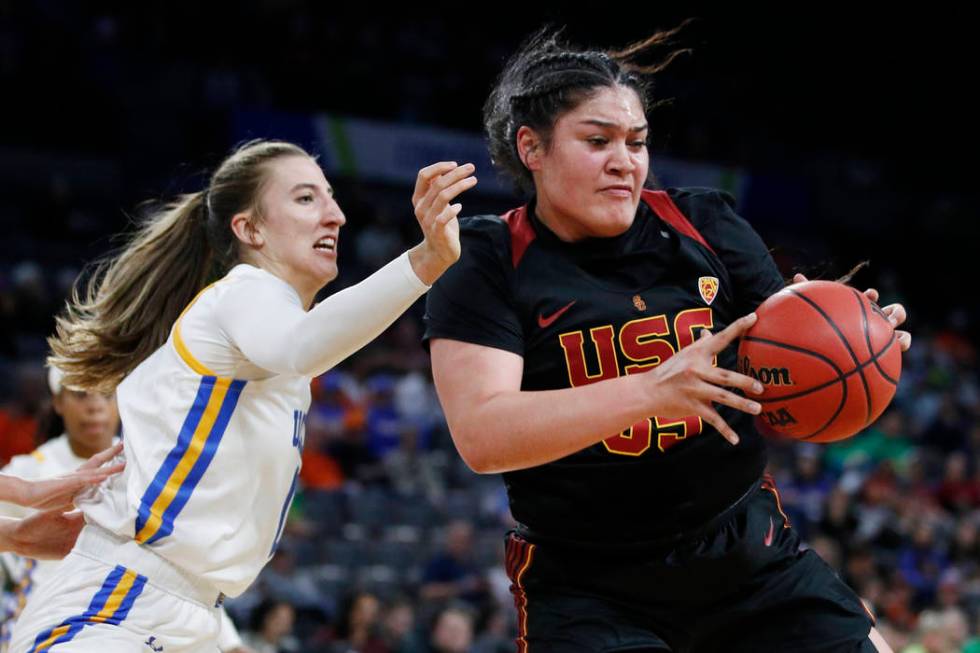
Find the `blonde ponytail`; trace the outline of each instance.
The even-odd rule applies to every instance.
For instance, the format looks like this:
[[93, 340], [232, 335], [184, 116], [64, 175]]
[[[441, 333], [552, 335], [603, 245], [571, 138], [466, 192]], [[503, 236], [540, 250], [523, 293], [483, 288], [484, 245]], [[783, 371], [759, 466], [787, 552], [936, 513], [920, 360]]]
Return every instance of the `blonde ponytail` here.
[[172, 326], [183, 309], [208, 281], [212, 263], [212, 251], [207, 241], [205, 226], [206, 212], [203, 192], [184, 196], [177, 202], [151, 215], [117, 257], [110, 257], [97, 262], [84, 289], [75, 287], [64, 315], [57, 317], [55, 337], [48, 339], [52, 352], [47, 363], [65, 372], [64, 385], [92, 390], [108, 391], [114, 388], [131, 370], [165, 342]]

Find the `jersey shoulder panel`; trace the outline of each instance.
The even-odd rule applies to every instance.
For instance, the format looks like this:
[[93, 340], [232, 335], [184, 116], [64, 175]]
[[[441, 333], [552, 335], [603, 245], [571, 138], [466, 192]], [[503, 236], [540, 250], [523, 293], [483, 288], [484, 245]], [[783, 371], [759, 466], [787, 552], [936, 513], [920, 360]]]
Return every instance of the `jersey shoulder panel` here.
[[511, 237], [508, 225], [502, 217], [481, 215], [463, 218], [460, 222], [462, 253], [460, 260], [435, 282], [426, 299], [425, 332], [423, 339], [427, 342], [434, 338], [445, 338], [498, 348], [523, 355], [523, 332], [513, 297], [513, 265], [511, 259]]
[[460, 231], [461, 239], [465, 239], [471, 247], [480, 247], [492, 252], [502, 262], [507, 261], [511, 256], [511, 235], [507, 224], [501, 215], [480, 215], [478, 216], [470, 216], [460, 219]]
[[665, 190], [677, 206], [696, 227], [700, 228], [719, 218], [725, 210], [734, 211], [736, 204], [734, 196], [723, 190], [707, 187], [698, 187], [685, 187], [669, 188]]
[[766, 298], [784, 287], [784, 281], [765, 243], [749, 222], [735, 212], [736, 199], [730, 194], [721, 190], [703, 187], [667, 188], [668, 193], [677, 206], [710, 244], [722, 261], [736, 286], [740, 311], [747, 312], [753, 310]]

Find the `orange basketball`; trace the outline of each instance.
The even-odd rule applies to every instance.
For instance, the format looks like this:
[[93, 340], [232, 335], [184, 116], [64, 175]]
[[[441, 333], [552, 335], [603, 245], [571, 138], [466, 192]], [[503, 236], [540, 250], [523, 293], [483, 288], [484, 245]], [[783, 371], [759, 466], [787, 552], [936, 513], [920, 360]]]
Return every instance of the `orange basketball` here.
[[872, 423], [886, 408], [894, 396], [901, 371], [901, 352], [893, 328], [881, 309], [856, 289], [839, 283], [823, 281], [810, 281], [790, 286], [770, 297], [757, 309], [758, 321], [742, 338], [738, 351], [737, 371], [759, 380], [765, 388], [764, 393], [756, 398], [762, 405], [761, 421], [772, 430], [791, 438], [814, 442], [830, 442], [850, 437]]

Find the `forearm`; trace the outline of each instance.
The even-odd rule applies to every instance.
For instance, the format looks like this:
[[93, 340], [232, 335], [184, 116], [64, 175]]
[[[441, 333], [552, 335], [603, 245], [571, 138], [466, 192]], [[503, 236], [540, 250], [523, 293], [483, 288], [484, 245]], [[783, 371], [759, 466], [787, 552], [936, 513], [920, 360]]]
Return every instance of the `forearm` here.
[[375, 338], [417, 300], [428, 288], [414, 273], [406, 255], [402, 255], [359, 283], [334, 294], [308, 311], [302, 309], [294, 296], [284, 293], [280, 284], [256, 283], [241, 286], [225, 297], [217, 313], [221, 327], [231, 341], [251, 363], [273, 373], [316, 376], [331, 368]]
[[360, 283], [336, 293], [316, 306], [288, 341], [295, 343], [294, 354], [294, 367], [298, 373], [310, 376], [322, 374], [376, 338], [428, 290], [411, 269], [407, 255], [402, 255]]
[[522, 391], [523, 357], [517, 353], [445, 338], [430, 340], [433, 376], [458, 451], [472, 469], [480, 473], [494, 473], [532, 467], [552, 462], [616, 435], [639, 422], [652, 427], [646, 420], [654, 416], [676, 417], [696, 416], [708, 423], [734, 446], [740, 439], [713, 407], [715, 403], [758, 415], [762, 405], [736, 392], [762, 393], [763, 385], [750, 377], [715, 366], [715, 357], [755, 322], [755, 314], [738, 319], [717, 335], [706, 335], [646, 373], [623, 376], [578, 387], [544, 391]]
[[464, 414], [449, 423], [459, 452], [470, 467], [479, 473], [497, 473], [541, 465], [561, 458], [595, 444], [630, 427], [635, 423], [649, 417], [649, 402], [637, 378], [627, 376], [575, 388], [543, 391], [513, 391], [501, 392], [474, 403]]
[[19, 506], [23, 506], [25, 501], [26, 487], [26, 481], [20, 478], [6, 474], [0, 474], [0, 502], [4, 502], [14, 504]]

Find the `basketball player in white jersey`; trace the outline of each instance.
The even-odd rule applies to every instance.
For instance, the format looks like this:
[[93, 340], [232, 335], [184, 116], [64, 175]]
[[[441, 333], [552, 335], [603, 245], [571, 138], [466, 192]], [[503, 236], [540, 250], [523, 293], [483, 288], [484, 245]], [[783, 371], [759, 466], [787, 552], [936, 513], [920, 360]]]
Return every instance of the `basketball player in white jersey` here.
[[[62, 383], [63, 374], [56, 368], [50, 366], [47, 377], [51, 398], [51, 409], [57, 418], [52, 417], [63, 430], [62, 434], [52, 438], [29, 454], [14, 457], [4, 469], [4, 473], [31, 480], [57, 476], [81, 466], [93, 456], [110, 448], [117, 439], [119, 420], [114, 397], [103, 393], [78, 391], [65, 388]], [[38, 560], [10, 553], [0, 554], [0, 560], [8, 582], [14, 589], [11, 596], [6, 597], [6, 620], [0, 627], [0, 651], [6, 651], [11, 627], [31, 594], [46, 583], [61, 560]], [[218, 650], [224, 653], [247, 653], [235, 627], [223, 610]], [[0, 504], [0, 515], [12, 517], [26, 517], [33, 513], [32, 509], [10, 504]]]
[[[274, 553], [297, 482], [311, 380], [372, 340], [410, 306], [459, 256], [456, 196], [476, 184], [471, 164], [439, 163], [420, 171], [413, 202], [424, 240], [364, 281], [312, 306], [316, 292], [336, 276], [338, 233], [346, 220], [321, 169], [305, 151], [289, 143], [264, 141], [245, 144], [218, 167], [205, 191], [189, 195], [153, 216], [119, 255], [102, 266], [84, 296], [76, 298], [59, 322], [50, 362], [64, 371], [66, 385], [94, 390], [116, 389], [128, 467], [80, 505], [88, 523], [53, 581], [32, 596], [13, 631], [11, 651], [214, 652], [219, 628], [218, 607], [225, 595], [236, 596], [247, 587]], [[212, 274], [221, 280], [207, 287]]]

